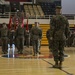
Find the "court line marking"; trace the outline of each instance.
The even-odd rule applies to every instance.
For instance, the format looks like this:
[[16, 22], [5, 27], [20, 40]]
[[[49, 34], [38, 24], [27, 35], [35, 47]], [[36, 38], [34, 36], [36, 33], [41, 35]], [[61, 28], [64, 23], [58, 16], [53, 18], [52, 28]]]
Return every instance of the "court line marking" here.
[[[73, 75], [73, 74], [66, 71], [62, 69], [57, 68], [60, 70], [69, 75]], [[53, 66], [53, 64], [43, 59], [42, 60]], [[55, 69], [56, 69], [56, 68], [55, 67]]]

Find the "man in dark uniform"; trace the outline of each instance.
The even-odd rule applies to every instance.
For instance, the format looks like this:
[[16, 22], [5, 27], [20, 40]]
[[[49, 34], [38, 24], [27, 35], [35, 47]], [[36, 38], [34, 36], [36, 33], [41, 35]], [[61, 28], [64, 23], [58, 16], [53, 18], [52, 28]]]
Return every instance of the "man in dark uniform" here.
[[34, 55], [34, 56], [39, 54], [39, 49], [41, 44], [40, 43], [42, 42], [40, 42], [42, 38], [42, 30], [39, 26], [39, 23], [37, 22], [35, 22], [35, 26], [31, 28], [31, 38], [33, 47]]
[[3, 22], [3, 27], [1, 29], [1, 34], [2, 46], [2, 50], [4, 54], [7, 53], [8, 45], [8, 29], [5, 22], [4, 24]]
[[16, 35], [17, 45], [19, 55], [20, 54], [24, 54], [22, 53], [24, 44], [25, 34], [26, 32], [24, 27], [22, 27], [22, 22], [20, 22], [18, 28], [16, 30]]
[[49, 39], [53, 40], [53, 49], [52, 50], [54, 58], [55, 63], [56, 64], [52, 66], [55, 68], [60, 68], [61, 70], [62, 66], [62, 62], [64, 61], [64, 50], [65, 42], [69, 35], [70, 30], [69, 27], [69, 23], [66, 17], [61, 14], [61, 8], [62, 7], [58, 6], [56, 8], [56, 15], [55, 15], [51, 18], [50, 23], [51, 26], [50, 27], [52, 34], [51, 33], [51, 38]]

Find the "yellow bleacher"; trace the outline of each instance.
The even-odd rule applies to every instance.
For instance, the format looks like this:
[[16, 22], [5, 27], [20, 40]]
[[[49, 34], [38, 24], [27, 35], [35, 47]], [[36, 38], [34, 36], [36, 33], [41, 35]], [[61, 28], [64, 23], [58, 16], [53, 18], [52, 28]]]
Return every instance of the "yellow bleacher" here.
[[25, 15], [29, 13], [30, 17], [33, 18], [38, 17], [36, 18], [44, 17], [44, 13], [40, 5], [36, 5], [28, 4], [26, 5], [24, 5], [24, 7]]
[[[42, 29], [43, 36], [42, 37], [41, 45], [48, 45], [48, 42], [46, 36], [46, 31], [50, 28], [48, 24], [40, 24], [40, 26]], [[34, 25], [33, 24], [33, 26], [34, 26]]]
[[[46, 32], [50, 27], [50, 25], [48, 24], [40, 24], [40, 26], [42, 29], [43, 36], [42, 37], [41, 45], [48, 45], [48, 41], [46, 37]], [[70, 24], [69, 26], [70, 28], [75, 26], [73, 25], [75, 24]]]
[[46, 31], [51, 27], [47, 24], [48, 25], [45, 24], [43, 24], [39, 26], [43, 29], [42, 30], [43, 35], [42, 38], [41, 45], [48, 45], [48, 41], [46, 37]]

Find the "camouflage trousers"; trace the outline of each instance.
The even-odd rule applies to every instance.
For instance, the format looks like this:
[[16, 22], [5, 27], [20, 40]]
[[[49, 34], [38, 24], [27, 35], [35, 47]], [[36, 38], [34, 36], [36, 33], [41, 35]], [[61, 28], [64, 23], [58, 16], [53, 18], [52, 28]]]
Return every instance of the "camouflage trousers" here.
[[53, 45], [53, 41], [49, 39], [48, 39], [49, 51], [50, 52], [52, 52]]
[[33, 44], [33, 49], [34, 55], [38, 53], [39, 53], [40, 45], [41, 41], [40, 43], [40, 40], [33, 40], [32, 46]]
[[7, 52], [8, 48], [8, 38], [7, 37], [5, 38], [0, 39], [2, 40], [2, 50], [5, 54]]
[[25, 37], [26, 42], [26, 46], [29, 47], [30, 45], [30, 37], [26, 38]]
[[17, 43], [16, 41], [17, 45], [18, 52], [22, 53], [24, 44], [24, 37], [19, 38], [21, 37], [17, 38]]
[[64, 51], [65, 41], [63, 40], [54, 40], [53, 43], [53, 47], [52, 52], [54, 57], [54, 61], [63, 61], [64, 59]]

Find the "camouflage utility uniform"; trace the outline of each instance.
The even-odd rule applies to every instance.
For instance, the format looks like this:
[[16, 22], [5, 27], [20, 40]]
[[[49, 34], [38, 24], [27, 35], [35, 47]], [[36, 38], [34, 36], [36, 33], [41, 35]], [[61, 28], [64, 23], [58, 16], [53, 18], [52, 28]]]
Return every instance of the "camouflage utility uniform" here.
[[69, 24], [67, 19], [65, 19], [67, 18], [62, 15], [60, 13], [59, 15], [53, 16], [51, 20], [50, 19], [51, 30], [52, 32], [51, 37], [52, 35], [51, 40], [53, 40], [53, 47], [52, 51], [53, 49], [52, 53], [53, 51], [54, 61], [58, 63], [59, 60], [61, 63], [64, 59], [64, 50], [65, 42], [68, 37], [70, 31], [69, 30]]
[[33, 47], [34, 55], [34, 56], [39, 53], [40, 43], [42, 36], [42, 29], [40, 27], [36, 26], [35, 26], [33, 28], [32, 26], [31, 33], [31, 38]]
[[3, 27], [1, 29], [1, 34], [2, 46], [2, 50], [4, 54], [7, 53], [8, 45], [8, 29], [6, 25], [7, 24], [3, 24]]
[[24, 44], [25, 34], [25, 28], [21, 27], [21, 26], [20, 24], [16, 30], [16, 38], [17, 42], [15, 43], [17, 43], [18, 53], [22, 54]]

